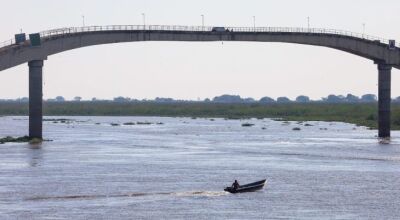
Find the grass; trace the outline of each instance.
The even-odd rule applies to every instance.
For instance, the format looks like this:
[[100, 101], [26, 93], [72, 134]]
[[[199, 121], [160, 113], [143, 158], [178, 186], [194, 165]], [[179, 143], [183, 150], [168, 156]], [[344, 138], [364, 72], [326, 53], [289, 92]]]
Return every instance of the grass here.
[[[373, 129], [377, 128], [377, 103], [370, 104], [366, 103], [346, 104], [309, 103], [303, 104], [298, 103], [278, 104], [227, 104], [205, 103], [125, 103], [103, 102], [66, 102], [64, 103], [44, 103], [44, 115], [49, 116], [57, 116], [61, 115], [66, 116], [163, 116], [170, 117], [213, 118], [239, 119], [252, 118], [276, 118], [285, 121], [335, 121], [351, 123], [368, 127]], [[0, 105], [0, 115], [28, 115], [28, 103], [2, 102]], [[392, 129], [396, 130], [400, 130], [400, 104], [392, 104]]]

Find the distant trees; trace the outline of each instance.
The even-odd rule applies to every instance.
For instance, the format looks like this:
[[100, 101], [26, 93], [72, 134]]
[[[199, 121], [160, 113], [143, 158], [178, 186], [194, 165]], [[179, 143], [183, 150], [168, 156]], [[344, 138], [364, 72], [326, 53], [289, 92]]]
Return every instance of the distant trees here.
[[17, 102], [29, 102], [29, 98], [27, 97], [24, 97], [16, 99]]
[[76, 102], [79, 102], [83, 99], [81, 97], [77, 96], [75, 97], [74, 98], [75, 103]]
[[65, 98], [62, 96], [57, 96], [55, 99], [55, 101], [60, 102], [65, 102]]
[[349, 102], [359, 102], [360, 100], [361, 99], [357, 96], [350, 94], [349, 93], [346, 97], [346, 101]]
[[288, 98], [286, 97], [278, 97], [277, 100], [278, 103], [288, 103], [292, 101]]
[[326, 99], [327, 102], [332, 103], [336, 103], [345, 101], [343, 99], [343, 98], [340, 97], [332, 94], [330, 95], [326, 98]]
[[175, 100], [171, 98], [161, 98], [158, 97], [153, 101], [158, 102], [164, 102], [162, 103], [174, 102]]
[[296, 99], [296, 102], [305, 103], [310, 102], [310, 98], [308, 96], [300, 95], [302, 96], [298, 96]]
[[243, 99], [243, 102], [246, 103], [254, 103], [257, 101], [255, 99], [251, 98], [247, 98]]
[[400, 96], [398, 98], [397, 96], [394, 100], [393, 98], [393, 102], [400, 102]]
[[241, 97], [238, 95], [221, 95], [223, 96], [218, 96], [213, 98], [213, 102], [224, 103], [241, 103], [243, 101]]
[[259, 101], [261, 103], [273, 103], [276, 101], [274, 99], [266, 96], [266, 97], [261, 98]]
[[377, 96], [373, 94], [366, 94], [362, 96], [361, 99], [362, 102], [376, 102], [377, 100]]
[[[377, 102], [377, 96], [373, 94], [366, 94], [361, 96], [361, 98], [352, 94], [345, 95], [347, 96], [330, 94], [329, 96], [323, 97], [319, 100], [311, 100], [310, 97], [303, 95], [297, 96], [293, 102], [287, 97], [282, 96], [275, 99], [268, 96], [263, 96], [260, 100], [256, 100], [250, 97], [248, 98], [243, 98], [238, 95], [231, 95], [225, 94], [220, 96], [217, 96], [212, 99], [207, 98], [203, 100], [198, 99], [197, 101], [187, 100], [181, 100], [177, 99], [169, 98], [158, 97], [154, 99], [147, 99], [139, 100], [121, 96], [113, 98], [112, 100], [104, 100], [95, 98], [95, 97], [90, 100], [93, 102], [146, 102], [169, 103], [196, 102], [217, 103], [251, 103], [249, 104], [256, 103], [266, 104], [275, 103], [290, 103], [294, 102], [299, 103], [319, 102], [321, 103], [325, 102], [330, 103], [340, 103]], [[21, 97], [23, 98], [11, 99], [6, 99], [0, 100], [0, 102], [29, 102], [29, 97]], [[45, 101], [52, 102], [63, 102], [67, 101], [63, 96], [58, 96], [52, 99], [48, 99]], [[82, 97], [77, 96], [70, 100], [69, 101], [78, 102], [82, 101]], [[400, 103], [400, 96], [393, 99], [392, 102]]]
[[117, 97], [112, 100], [115, 102], [128, 102], [132, 99], [128, 98], [125, 98], [121, 96]]

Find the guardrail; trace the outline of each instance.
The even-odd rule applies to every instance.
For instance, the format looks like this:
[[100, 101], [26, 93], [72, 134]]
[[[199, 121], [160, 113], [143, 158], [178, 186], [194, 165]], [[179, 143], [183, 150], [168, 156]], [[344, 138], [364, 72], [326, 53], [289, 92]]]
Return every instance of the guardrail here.
[[[182, 26], [160, 25], [110, 25], [108, 26], [96, 26], [74, 27], [56, 29], [40, 32], [40, 36], [43, 38], [78, 33], [90, 32], [109, 31], [178, 31], [201, 32], [211, 32], [214, 27], [206, 26]], [[294, 33], [329, 34], [334, 35], [351, 37], [363, 39], [373, 41], [379, 41], [385, 44], [389, 44], [389, 40], [383, 38], [349, 31], [330, 29], [314, 28], [292, 27], [225, 27], [225, 29], [231, 32], [246, 32], [269, 33]], [[0, 48], [3, 47], [9, 46], [14, 44], [14, 40], [9, 40], [4, 42], [0, 43]], [[400, 43], [397, 43], [396, 46], [400, 47]]]
[[12, 39], [2, 42], [0, 42], [0, 48], [8, 46], [15, 44], [14, 39]]

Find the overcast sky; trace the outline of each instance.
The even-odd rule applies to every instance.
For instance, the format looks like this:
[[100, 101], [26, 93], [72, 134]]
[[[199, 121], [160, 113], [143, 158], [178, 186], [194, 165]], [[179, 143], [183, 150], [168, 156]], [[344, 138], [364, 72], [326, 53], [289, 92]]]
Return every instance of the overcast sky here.
[[[51, 98], [60, 95], [70, 99], [77, 95], [89, 100], [93, 97], [110, 99], [117, 96], [122, 96], [141, 99], [145, 98], [168, 97], [179, 99], [192, 99], [212, 97], [223, 94], [234, 94], [252, 98], [287, 96], [294, 99], [297, 95], [307, 95], [316, 100], [331, 94], [354, 94], [377, 93], [377, 68], [372, 61], [339, 51], [326, 48], [294, 44], [242, 42], [194, 42], [135, 42], [129, 43], [96, 46], [78, 49], [51, 56], [45, 61], [44, 74], [44, 98]], [[396, 0], [266, 0], [72, 0], [29, 0], [9, 1], [1, 0], [0, 27], [0, 42], [11, 38], [22, 29], [26, 34], [50, 29], [82, 25], [82, 14], [87, 25], [132, 24], [142, 24], [142, 13], [146, 14], [146, 24], [187, 25], [201, 25], [201, 14], [205, 14], [205, 23], [209, 26], [253, 26], [253, 15], [257, 26], [306, 27], [309, 16], [312, 27], [349, 30], [356, 32], [363, 32], [363, 23], [366, 23], [366, 33], [387, 38], [400, 40], [400, 1]], [[0, 99], [28, 96], [28, 68], [25, 64], [14, 68], [0, 72]], [[392, 97], [400, 96], [400, 71], [393, 70]]]

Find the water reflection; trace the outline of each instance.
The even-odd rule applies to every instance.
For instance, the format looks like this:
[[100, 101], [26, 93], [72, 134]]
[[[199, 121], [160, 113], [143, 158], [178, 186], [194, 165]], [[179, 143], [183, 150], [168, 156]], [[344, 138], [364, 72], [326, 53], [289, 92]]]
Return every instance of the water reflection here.
[[43, 154], [42, 143], [36, 143], [34, 144], [28, 144], [27, 147], [27, 157], [28, 163], [30, 167], [35, 167], [40, 166], [43, 160]]

